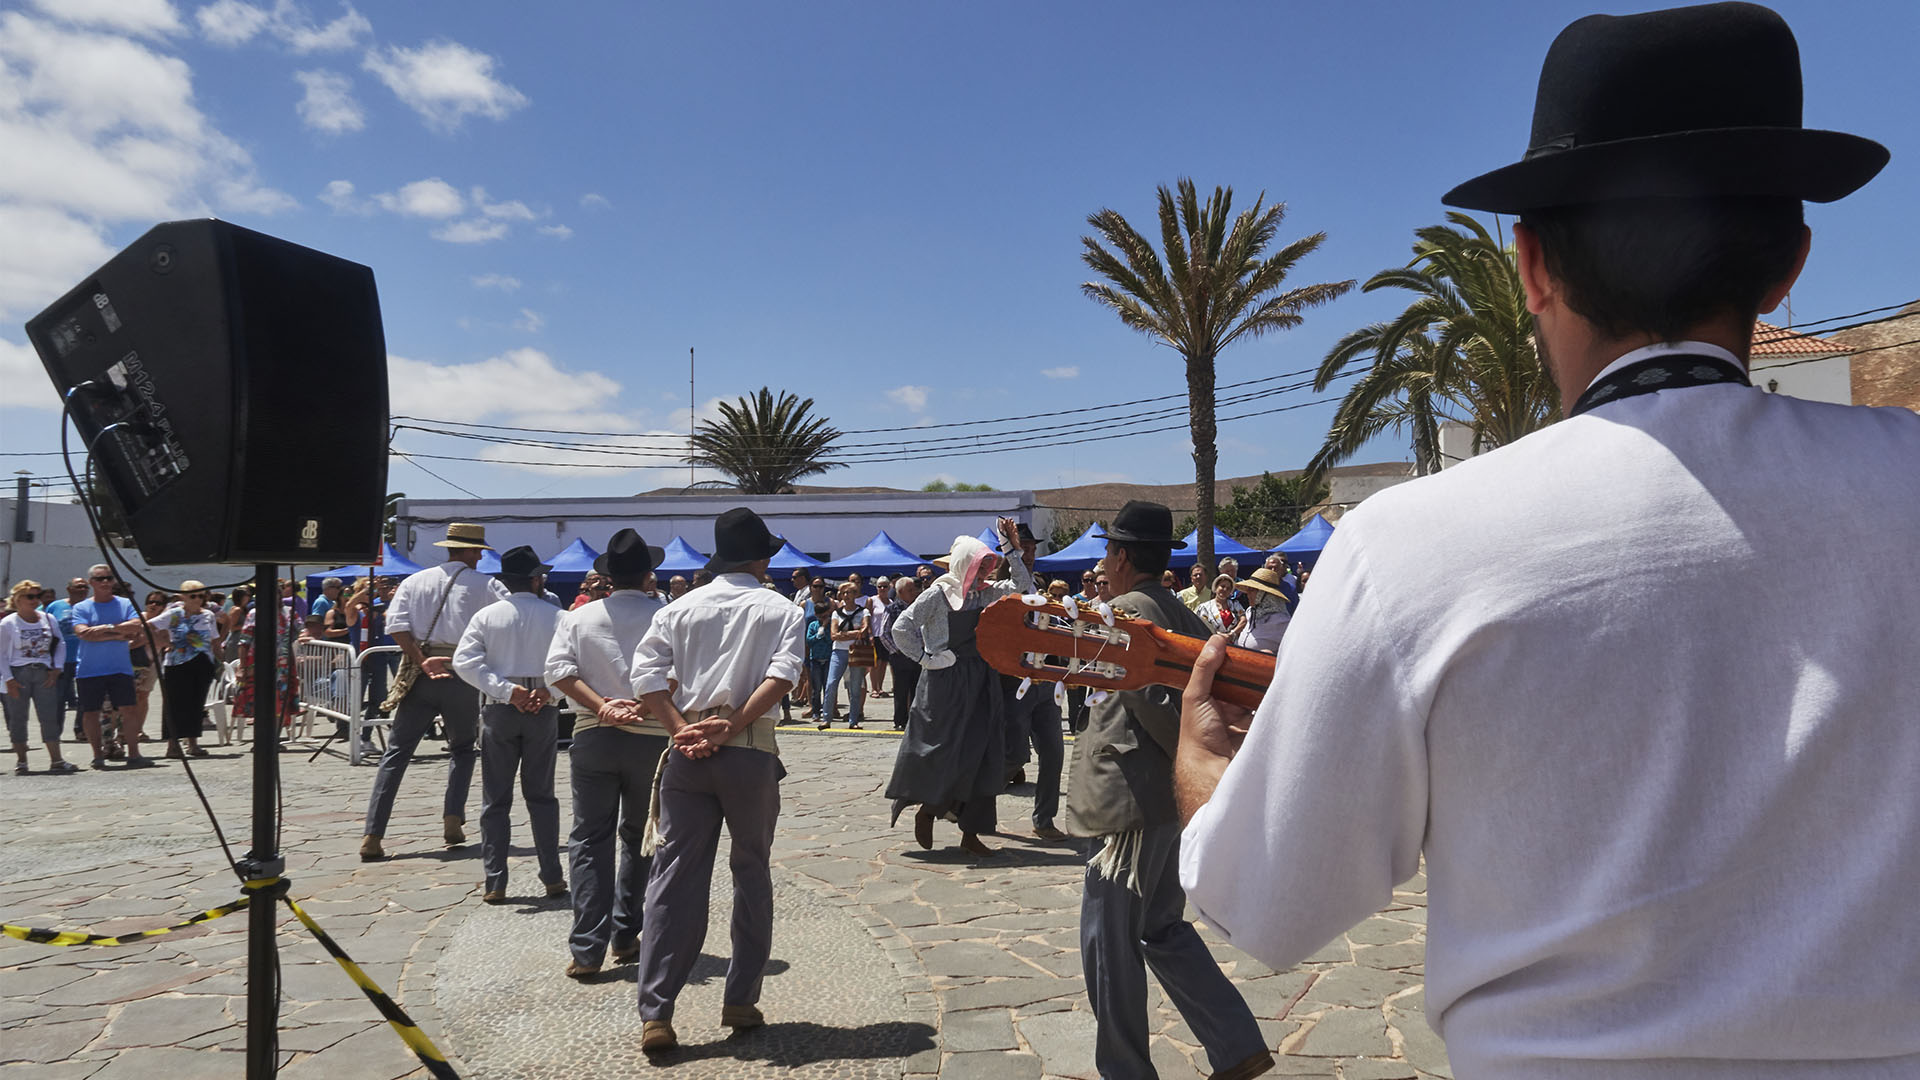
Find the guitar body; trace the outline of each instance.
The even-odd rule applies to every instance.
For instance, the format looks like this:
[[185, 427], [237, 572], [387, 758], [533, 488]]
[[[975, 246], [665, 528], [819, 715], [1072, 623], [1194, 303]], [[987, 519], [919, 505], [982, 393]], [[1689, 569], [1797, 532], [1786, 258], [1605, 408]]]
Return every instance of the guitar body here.
[[[1138, 690], [1154, 684], [1184, 690], [1204, 641], [1169, 631], [1148, 622], [1116, 614], [1110, 618], [1082, 605], [1070, 612], [1065, 605], [1031, 595], [1004, 598], [983, 609], [976, 632], [976, 645], [983, 660], [1005, 675], [1113, 690]], [[1257, 708], [1274, 675], [1274, 655], [1229, 646], [1227, 658], [1214, 682], [1213, 697], [1250, 709]]]

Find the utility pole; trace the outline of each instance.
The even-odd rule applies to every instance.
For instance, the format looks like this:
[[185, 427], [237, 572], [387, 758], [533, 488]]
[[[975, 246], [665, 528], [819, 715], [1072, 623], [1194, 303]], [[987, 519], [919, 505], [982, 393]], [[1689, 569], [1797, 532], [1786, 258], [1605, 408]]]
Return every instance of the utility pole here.
[[695, 395], [695, 350], [690, 346], [689, 354], [689, 490], [694, 484], [694, 466], [693, 462], [694, 446], [696, 400]]

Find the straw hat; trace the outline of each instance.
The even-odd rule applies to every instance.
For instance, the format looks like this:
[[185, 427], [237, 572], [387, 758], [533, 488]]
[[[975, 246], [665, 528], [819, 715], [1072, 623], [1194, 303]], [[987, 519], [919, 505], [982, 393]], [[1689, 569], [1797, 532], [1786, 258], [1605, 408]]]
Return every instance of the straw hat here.
[[1254, 572], [1249, 578], [1236, 583], [1236, 588], [1246, 588], [1264, 592], [1282, 599], [1289, 599], [1281, 588], [1282, 582], [1281, 576], [1277, 571], [1263, 568]]
[[484, 525], [465, 523], [452, 523], [448, 526], [446, 539], [436, 542], [432, 546], [457, 549], [476, 548], [487, 550], [494, 550], [486, 542]]

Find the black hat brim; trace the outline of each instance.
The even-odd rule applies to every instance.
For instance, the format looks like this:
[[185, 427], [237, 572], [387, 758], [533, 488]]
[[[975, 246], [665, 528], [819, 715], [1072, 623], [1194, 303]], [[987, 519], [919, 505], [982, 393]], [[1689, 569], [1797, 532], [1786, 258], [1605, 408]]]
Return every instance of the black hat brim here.
[[[664, 558], [664, 549], [658, 546], [647, 545], [645, 550], [647, 555], [647, 565], [636, 570], [631, 569], [621, 572], [625, 574], [643, 574], [654, 570]], [[593, 572], [606, 576], [615, 572], [610, 569], [609, 553], [603, 553], [595, 558], [592, 566]]]
[[784, 541], [776, 536], [770, 539], [770, 549], [765, 554], [747, 558], [730, 555], [724, 557], [718, 553], [711, 557], [704, 568], [709, 572], [716, 574], [725, 573], [764, 559], [770, 559], [777, 555], [784, 545]]
[[1123, 530], [1107, 529], [1105, 533], [1103, 539], [1120, 542], [1139, 544], [1148, 544], [1164, 546], [1173, 549], [1183, 546], [1184, 540], [1143, 536]]
[[1444, 204], [1465, 209], [1514, 214], [1541, 208], [1643, 198], [1684, 197], [1778, 197], [1825, 203], [1844, 197], [1870, 181], [1889, 161], [1889, 150], [1873, 140], [1846, 133], [1816, 129], [1757, 127], [1678, 132], [1594, 144], [1551, 153], [1496, 169], [1458, 185], [1441, 197]]

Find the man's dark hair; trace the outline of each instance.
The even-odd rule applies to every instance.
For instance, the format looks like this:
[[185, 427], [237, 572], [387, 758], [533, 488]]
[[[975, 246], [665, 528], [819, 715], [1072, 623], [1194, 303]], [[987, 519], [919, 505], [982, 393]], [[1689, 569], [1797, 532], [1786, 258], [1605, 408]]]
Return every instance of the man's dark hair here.
[[613, 574], [603, 575], [613, 591], [632, 590], [640, 590], [645, 588], [648, 572], [642, 572], [638, 574]]
[[1167, 568], [1171, 553], [1171, 549], [1165, 545], [1124, 542], [1118, 542], [1118, 546], [1127, 554], [1129, 562], [1137, 572], [1157, 578]]
[[533, 593], [533, 576], [524, 576], [504, 574], [498, 574], [497, 578], [510, 593]]
[[1548, 272], [1565, 288], [1567, 305], [1608, 339], [1617, 340], [1639, 333], [1652, 333], [1664, 341], [1679, 340], [1700, 323], [1730, 316], [1749, 329], [1765, 293], [1788, 276], [1798, 254], [1804, 218], [1801, 202], [1795, 199], [1718, 197], [1627, 200], [1525, 211], [1521, 220], [1536, 234]]

